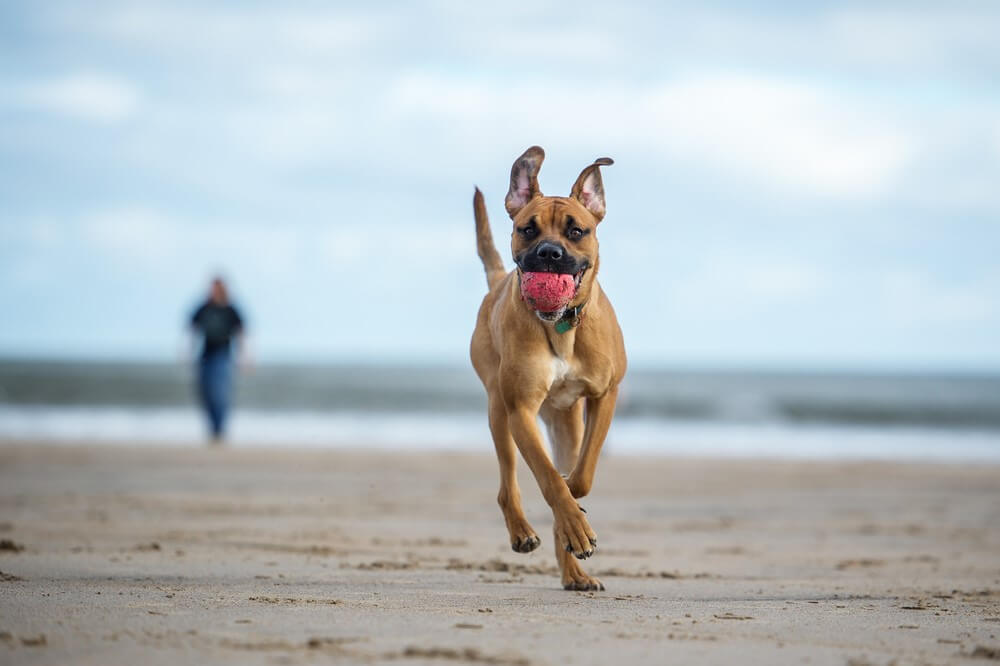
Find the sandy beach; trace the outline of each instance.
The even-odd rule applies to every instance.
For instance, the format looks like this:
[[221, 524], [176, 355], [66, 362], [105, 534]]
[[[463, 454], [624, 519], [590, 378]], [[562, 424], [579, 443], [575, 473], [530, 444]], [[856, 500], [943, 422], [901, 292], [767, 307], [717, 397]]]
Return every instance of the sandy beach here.
[[492, 454], [247, 450], [0, 444], [0, 664], [352, 663], [605, 664], [611, 663], [912, 664], [979, 663], [1000, 659], [1000, 467], [984, 465], [608, 457], [602, 462], [593, 495], [583, 500], [601, 547], [585, 567], [603, 579], [607, 592], [568, 592], [560, 589], [553, 556], [549, 513], [525, 468], [520, 475], [528, 517], [544, 540], [541, 549], [525, 556], [511, 551], [495, 499], [497, 473]]

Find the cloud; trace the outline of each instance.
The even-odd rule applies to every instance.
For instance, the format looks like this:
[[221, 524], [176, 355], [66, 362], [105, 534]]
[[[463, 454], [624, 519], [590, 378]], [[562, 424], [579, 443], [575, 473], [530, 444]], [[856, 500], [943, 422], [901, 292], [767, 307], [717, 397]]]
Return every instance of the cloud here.
[[140, 95], [133, 85], [117, 76], [105, 73], [91, 72], [72, 74], [59, 78], [26, 84], [8, 86], [9, 105], [54, 113], [102, 123], [113, 123], [121, 121], [133, 115], [139, 106]]
[[[381, 169], [476, 145], [478, 154], [508, 150], [513, 136], [568, 146], [591, 142], [637, 152], [653, 167], [695, 170], [701, 179], [763, 196], [821, 197], [863, 201], [890, 195], [990, 205], [991, 190], [958, 176], [936, 188], [910, 177], [955, 142], [954, 127], [989, 125], [964, 104], [944, 115], [912, 100], [921, 90], [871, 92], [868, 81], [828, 67], [860, 62], [889, 69], [858, 71], [876, 81], [901, 66], [876, 50], [909, 52], [909, 67], [961, 67], [969, 58], [953, 61], [952, 52], [979, 53], [983, 68], [997, 62], [981, 12], [854, 8], [761, 13], [709, 7], [661, 10], [630, 6], [599, 13], [601, 26], [573, 17], [555, 30], [543, 26], [560, 11], [557, 4], [535, 7], [516, 15], [500, 10], [431, 3], [420, 10], [391, 13], [367, 8], [327, 9], [253, 8], [157, 3], [149, 5], [112, 4], [90, 13], [66, 5], [57, 13], [66, 28], [111, 40], [120, 49], [167, 52], [174, 67], [197, 73], [181, 99], [164, 87], [149, 117], [173, 119], [138, 138], [161, 163], [189, 159], [189, 152], [173, 156], [183, 139], [201, 131], [213, 146], [202, 165], [217, 182], [245, 158], [281, 170], [316, 167], [332, 156], [348, 154], [361, 165]], [[653, 24], [670, 34], [669, 47]], [[826, 75], [805, 76], [811, 66]]]
[[[387, 95], [388, 106], [404, 116], [422, 115], [435, 121], [445, 135], [490, 138], [490, 127], [505, 127], [508, 133], [539, 134], [571, 142], [599, 134], [606, 143], [657, 150], [658, 161], [694, 165], [743, 182], [795, 194], [862, 198], [891, 189], [913, 153], [915, 140], [888, 112], [870, 108], [844, 91], [768, 76], [697, 71], [646, 87], [625, 88], [605, 82], [584, 89], [555, 83], [543, 85], [528, 83], [502, 89], [479, 82], [419, 74], [400, 77]], [[525, 107], [519, 107], [510, 100], [531, 100]]]
[[182, 49], [184, 53], [209, 52], [237, 58], [253, 57], [265, 62], [278, 53], [283, 56], [295, 54], [313, 57], [331, 55], [377, 43], [396, 27], [391, 15], [376, 11], [356, 12], [345, 10], [311, 10], [234, 7], [202, 5], [184, 7], [175, 3], [147, 4], [122, 3], [83, 10], [70, 4], [54, 14], [57, 23], [130, 44], [140, 44], [147, 49]]
[[825, 269], [793, 257], [769, 255], [763, 252], [748, 252], [741, 254], [730, 252], [715, 253], [700, 260], [697, 267], [669, 282], [663, 302], [691, 316], [706, 317], [738, 318], [762, 314], [772, 309], [819, 300], [832, 282]]
[[648, 101], [650, 116], [658, 121], [658, 131], [650, 133], [650, 139], [687, 160], [725, 170], [764, 186], [806, 190], [819, 195], [861, 196], [884, 191], [891, 186], [913, 150], [913, 140], [897, 125], [842, 93], [812, 85], [750, 75], [690, 75], [653, 93]]
[[979, 3], [974, 7], [952, 6], [922, 7], [919, 12], [908, 6], [900, 8], [867, 6], [837, 9], [824, 16], [822, 25], [839, 49], [836, 55], [874, 65], [902, 67], [912, 71], [924, 67], [937, 68], [957, 65], [995, 71], [1000, 64], [996, 48], [996, 25], [1000, 15], [995, 6], [988, 3]]
[[272, 168], [279, 167], [299, 167], [328, 161], [331, 155], [337, 154], [350, 137], [350, 125], [339, 113], [336, 105], [268, 105], [263, 103], [253, 108], [233, 110], [223, 122], [225, 133], [231, 136], [231, 145], [241, 153], [250, 156]]
[[111, 268], [123, 274], [152, 273], [169, 276], [188, 267], [200, 267], [204, 271], [231, 265], [243, 267], [262, 275], [278, 276], [294, 272], [299, 255], [308, 243], [308, 235], [301, 234], [293, 227], [259, 222], [197, 218], [186, 219], [152, 205], [124, 204], [104, 208], [81, 216], [78, 228], [82, 245], [112, 262]]
[[[275, 279], [287, 280], [309, 265], [329, 275], [347, 275], [371, 272], [373, 264], [393, 267], [388, 278], [396, 277], [395, 273], [416, 270], [432, 272], [441, 266], [451, 266], [460, 261], [471, 262], [474, 257], [471, 221], [466, 234], [458, 235], [450, 228], [414, 224], [386, 225], [340, 225], [280, 224], [268, 220], [186, 219], [151, 205], [128, 204], [108, 207], [85, 214], [61, 236], [64, 244], [74, 243], [112, 263], [114, 269], [122, 273], [157, 272], [168, 275], [185, 266], [200, 266], [208, 270], [214, 267], [231, 266]], [[39, 231], [30, 228], [17, 235], [29, 246], [37, 248], [51, 236], [51, 230]]]
[[96, 250], [102, 251], [124, 263], [138, 266], [147, 269], [170, 263], [179, 249], [179, 225], [174, 223], [165, 215], [151, 207], [135, 205], [128, 205], [101, 210], [85, 216], [82, 231], [84, 239]]
[[874, 281], [874, 292], [882, 302], [882, 313], [893, 321], [906, 326], [952, 326], [961, 327], [982, 324], [1000, 319], [1000, 311], [996, 296], [1000, 291], [1000, 273], [984, 274], [975, 279], [959, 283], [947, 283], [914, 269], [896, 269], [887, 272]]

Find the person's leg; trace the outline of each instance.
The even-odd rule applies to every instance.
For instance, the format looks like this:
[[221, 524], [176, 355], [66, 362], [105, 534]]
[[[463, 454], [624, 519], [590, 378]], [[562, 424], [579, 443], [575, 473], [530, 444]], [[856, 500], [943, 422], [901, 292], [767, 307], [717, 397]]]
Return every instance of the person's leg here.
[[211, 357], [202, 357], [199, 361], [197, 370], [198, 372], [198, 396], [201, 407], [207, 418], [210, 432], [214, 435], [215, 431], [215, 424], [212, 389], [213, 379], [213, 366]]
[[215, 440], [222, 437], [224, 430], [229, 391], [229, 358], [226, 354], [216, 353], [203, 358], [200, 365], [200, 390], [203, 404], [209, 423], [211, 435]]
[[231, 375], [229, 354], [219, 353], [211, 355], [209, 366], [209, 414], [212, 424], [212, 436], [218, 439], [222, 437], [226, 426], [226, 416], [229, 410], [229, 397], [231, 390]]
[[221, 438], [224, 433], [229, 409], [231, 392], [231, 360], [228, 354], [220, 353], [217, 360], [217, 364], [214, 371], [213, 402], [214, 414], [213, 420], [214, 434], [216, 438]]

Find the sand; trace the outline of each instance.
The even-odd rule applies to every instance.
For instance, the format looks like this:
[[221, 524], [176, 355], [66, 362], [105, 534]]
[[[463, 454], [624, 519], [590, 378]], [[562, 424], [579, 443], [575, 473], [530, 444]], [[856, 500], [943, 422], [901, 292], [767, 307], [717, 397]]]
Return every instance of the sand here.
[[297, 664], [301, 663], [502, 664], [971, 664], [1000, 659], [1000, 468], [994, 466], [606, 457], [592, 496], [583, 500], [601, 547], [585, 566], [604, 580], [607, 592], [566, 592], [559, 587], [552, 550], [550, 515], [526, 470], [520, 471], [527, 512], [544, 544], [527, 556], [511, 552], [496, 500], [496, 466], [491, 454], [231, 450], [0, 444], [0, 664]]

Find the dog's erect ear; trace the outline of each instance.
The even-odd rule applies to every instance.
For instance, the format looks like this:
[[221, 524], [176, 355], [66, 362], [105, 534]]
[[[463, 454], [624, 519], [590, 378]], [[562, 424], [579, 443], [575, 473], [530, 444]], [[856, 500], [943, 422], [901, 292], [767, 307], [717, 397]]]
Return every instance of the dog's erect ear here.
[[603, 184], [600, 170], [600, 166], [608, 166], [614, 163], [611, 158], [603, 157], [595, 160], [595, 162], [583, 169], [572, 189], [570, 196], [576, 199], [595, 216], [598, 222], [602, 221], [606, 210]]
[[505, 207], [512, 219], [533, 198], [540, 195], [537, 178], [539, 170], [545, 156], [544, 150], [538, 146], [532, 146], [525, 151], [514, 163], [511, 170], [510, 187], [505, 200]]

